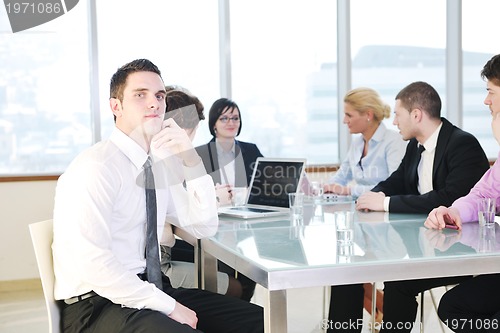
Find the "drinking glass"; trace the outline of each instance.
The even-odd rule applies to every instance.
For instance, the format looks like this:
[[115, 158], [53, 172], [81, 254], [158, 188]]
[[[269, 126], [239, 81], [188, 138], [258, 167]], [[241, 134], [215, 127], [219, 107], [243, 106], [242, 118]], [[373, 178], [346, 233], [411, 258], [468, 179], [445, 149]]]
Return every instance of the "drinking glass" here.
[[478, 203], [478, 217], [479, 225], [482, 226], [490, 226], [494, 224], [495, 223], [496, 203], [495, 199], [491, 198], [481, 198]]
[[353, 243], [354, 237], [353, 224], [354, 226], [354, 213], [350, 211], [339, 211], [335, 213], [335, 221], [337, 238], [337, 242], [342, 245], [348, 245]]
[[304, 193], [300, 192], [297, 192], [293, 193], [289, 193], [289, 202], [290, 210], [292, 221], [299, 221], [303, 219], [304, 201]]

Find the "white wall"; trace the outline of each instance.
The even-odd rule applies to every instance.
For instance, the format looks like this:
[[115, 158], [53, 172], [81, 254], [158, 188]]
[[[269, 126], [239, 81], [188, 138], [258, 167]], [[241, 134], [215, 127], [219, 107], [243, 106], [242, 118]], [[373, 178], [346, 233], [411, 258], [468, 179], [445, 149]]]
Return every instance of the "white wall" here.
[[31, 279], [39, 277], [28, 227], [29, 224], [35, 222], [52, 218], [56, 181], [27, 181], [25, 182], [10, 182], [0, 183], [0, 281]]

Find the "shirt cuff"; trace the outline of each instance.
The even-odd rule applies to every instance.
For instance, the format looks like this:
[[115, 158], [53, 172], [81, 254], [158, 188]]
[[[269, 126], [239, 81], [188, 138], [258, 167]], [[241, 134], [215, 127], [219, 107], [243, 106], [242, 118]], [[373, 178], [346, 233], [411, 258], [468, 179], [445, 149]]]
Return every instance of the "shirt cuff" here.
[[206, 170], [203, 163], [201, 159], [200, 158], [200, 162], [194, 166], [189, 167], [184, 165], [183, 166], [184, 173], [186, 181], [197, 179], [207, 175]]
[[385, 212], [389, 212], [389, 209], [390, 197], [385, 197], [384, 200], [383, 207], [384, 205], [384, 210]]

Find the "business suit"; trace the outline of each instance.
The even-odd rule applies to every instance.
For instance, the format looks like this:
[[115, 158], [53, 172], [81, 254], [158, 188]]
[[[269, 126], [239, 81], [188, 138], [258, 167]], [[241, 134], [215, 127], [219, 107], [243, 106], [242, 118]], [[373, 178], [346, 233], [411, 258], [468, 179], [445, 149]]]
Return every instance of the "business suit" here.
[[[426, 214], [440, 205], [449, 206], [458, 198], [466, 195], [475, 184], [489, 168], [489, 163], [483, 150], [475, 137], [451, 124], [447, 119], [441, 118], [442, 126], [438, 136], [434, 159], [432, 175], [433, 190], [423, 194], [418, 193], [418, 177], [417, 170], [419, 162], [418, 144], [416, 139], [411, 139], [407, 146], [406, 152], [400, 165], [388, 178], [375, 186], [371, 191], [376, 192], [381, 192], [390, 197], [389, 212]], [[391, 322], [394, 331], [403, 332], [412, 330], [395, 329], [398, 322], [413, 323], [416, 317], [417, 303], [415, 298], [418, 293], [436, 287], [451, 284], [456, 284], [471, 277], [451, 277], [403, 281], [385, 282], [384, 287], [384, 322]], [[336, 286], [332, 287], [332, 296], [330, 306], [330, 319], [336, 322], [355, 321], [362, 317], [363, 299], [363, 285], [356, 285]], [[398, 225], [393, 228], [400, 233], [405, 233], [405, 225]], [[380, 333], [392, 332], [386, 325]], [[350, 332], [360, 332], [361, 327], [356, 327]], [[417, 238], [414, 244], [419, 244]]]
[[[235, 140], [235, 187], [244, 187], [249, 186], [255, 162], [258, 157], [262, 157], [263, 155], [255, 144]], [[215, 138], [208, 143], [195, 148], [202, 159], [207, 173], [211, 175], [215, 184], [217, 183], [222, 184], [220, 173], [220, 168], [217, 156], [217, 147]]]
[[389, 212], [404, 213], [421, 213], [426, 214], [440, 205], [449, 206], [458, 198], [466, 195], [475, 184], [489, 168], [489, 162], [483, 150], [475, 137], [451, 124], [447, 119], [441, 117], [442, 127], [438, 137], [432, 175], [433, 190], [424, 194], [420, 194], [417, 189], [418, 182], [417, 171], [418, 164], [417, 143], [416, 139], [411, 139], [407, 147], [405, 155], [398, 169], [385, 180], [376, 185], [371, 191], [376, 192], [383, 192], [390, 197]]

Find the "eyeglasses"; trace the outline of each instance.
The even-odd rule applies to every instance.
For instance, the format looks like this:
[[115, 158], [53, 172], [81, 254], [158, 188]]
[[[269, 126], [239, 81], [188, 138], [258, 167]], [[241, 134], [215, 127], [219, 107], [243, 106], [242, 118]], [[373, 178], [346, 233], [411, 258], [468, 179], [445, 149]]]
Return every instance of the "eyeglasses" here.
[[230, 121], [233, 121], [234, 123], [238, 123], [240, 122], [240, 118], [237, 116], [230, 117], [224, 116], [220, 117], [219, 119], [222, 123], [226, 123]]

